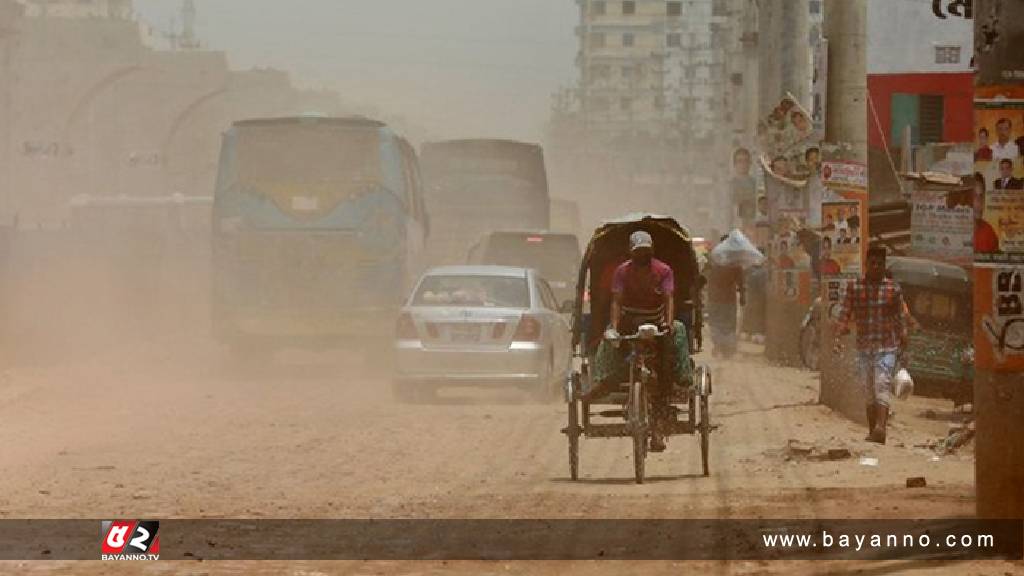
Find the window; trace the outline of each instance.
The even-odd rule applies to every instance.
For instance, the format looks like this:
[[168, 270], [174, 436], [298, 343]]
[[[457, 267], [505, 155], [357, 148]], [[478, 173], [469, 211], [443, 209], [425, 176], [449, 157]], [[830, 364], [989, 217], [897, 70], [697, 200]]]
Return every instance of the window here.
[[489, 276], [438, 276], [426, 276], [421, 283], [413, 300], [413, 306], [441, 307], [446, 306], [528, 308], [530, 304], [529, 288], [525, 278]]
[[912, 144], [919, 145], [942, 142], [944, 130], [944, 95], [894, 93], [891, 98], [891, 143], [896, 146], [901, 146], [904, 130], [910, 129]]
[[622, 97], [620, 101], [620, 109], [625, 112], [632, 111], [633, 99], [630, 97]]
[[557, 312], [559, 307], [556, 299], [551, 288], [547, 281], [543, 279], [539, 279], [537, 284], [539, 293], [540, 293], [542, 305], [549, 310]]
[[593, 78], [598, 79], [607, 79], [610, 74], [610, 69], [609, 65], [605, 64], [595, 64], [591, 66], [591, 74]]
[[682, 16], [682, 1], [668, 1], [667, 4], [667, 16]]
[[622, 4], [622, 15], [632, 15], [636, 13], [636, 4], [635, 0], [625, 0]]
[[591, 4], [591, 9], [592, 15], [601, 16], [605, 15], [607, 9], [605, 0], [594, 0]]
[[604, 33], [593, 33], [590, 37], [590, 48], [604, 48], [606, 44], [606, 41]]
[[621, 70], [621, 77], [626, 80], [632, 80], [634, 77], [634, 67], [630, 65], [624, 65]]
[[669, 33], [666, 39], [666, 43], [668, 47], [681, 47], [682, 43], [682, 35], [679, 33]]
[[944, 107], [944, 96], [940, 95], [920, 95], [920, 137], [923, 143], [937, 143], [943, 141]]
[[961, 61], [961, 46], [935, 46], [935, 64], [959, 64]]
[[622, 47], [630, 47], [634, 46], [635, 42], [635, 37], [633, 33], [624, 33], [622, 37]]
[[821, 13], [821, 7], [822, 5], [821, 0], [810, 0], [809, 5], [809, 12], [816, 15]]

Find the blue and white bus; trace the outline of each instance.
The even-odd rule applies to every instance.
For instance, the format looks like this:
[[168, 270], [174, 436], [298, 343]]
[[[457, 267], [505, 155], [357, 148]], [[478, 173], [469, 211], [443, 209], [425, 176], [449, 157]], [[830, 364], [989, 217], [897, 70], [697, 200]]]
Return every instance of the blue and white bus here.
[[421, 270], [420, 260], [428, 228], [415, 148], [380, 122], [361, 118], [291, 117], [239, 121], [224, 136], [214, 203], [214, 329], [222, 340], [235, 345], [308, 346], [390, 331], [396, 311]]

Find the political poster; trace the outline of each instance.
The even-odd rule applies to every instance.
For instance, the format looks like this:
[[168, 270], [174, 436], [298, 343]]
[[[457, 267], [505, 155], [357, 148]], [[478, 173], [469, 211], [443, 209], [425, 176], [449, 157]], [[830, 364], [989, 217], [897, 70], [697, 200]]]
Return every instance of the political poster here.
[[910, 256], [932, 259], [958, 265], [969, 265], [973, 258], [973, 208], [970, 202], [959, 200], [968, 196], [958, 191], [937, 190], [924, 188], [918, 188], [912, 194], [911, 239]]
[[975, 109], [976, 124], [975, 173], [972, 183], [975, 208], [981, 214], [975, 214], [974, 236], [975, 262], [1001, 264], [1024, 263], [1024, 155], [1024, 89], [1005, 89], [1018, 98], [1011, 99], [1001, 98], [976, 100]]

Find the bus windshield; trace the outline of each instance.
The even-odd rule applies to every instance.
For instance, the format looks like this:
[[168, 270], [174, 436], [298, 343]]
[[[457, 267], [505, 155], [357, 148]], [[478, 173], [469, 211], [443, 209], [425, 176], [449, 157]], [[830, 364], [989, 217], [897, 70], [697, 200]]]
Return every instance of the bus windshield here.
[[378, 133], [376, 129], [344, 127], [317, 124], [301, 125], [282, 125], [250, 126], [240, 129], [237, 146], [239, 183], [244, 191], [274, 198], [298, 196], [322, 197], [327, 196], [339, 201], [382, 183], [382, 171]]

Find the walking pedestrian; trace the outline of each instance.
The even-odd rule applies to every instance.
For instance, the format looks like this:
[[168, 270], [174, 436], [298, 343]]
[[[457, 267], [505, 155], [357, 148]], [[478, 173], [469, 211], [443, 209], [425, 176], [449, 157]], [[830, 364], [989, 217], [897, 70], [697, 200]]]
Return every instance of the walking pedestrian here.
[[899, 284], [886, 277], [886, 250], [876, 247], [868, 251], [866, 271], [863, 277], [849, 283], [841, 303], [838, 324], [835, 331], [837, 350], [841, 346], [839, 338], [849, 333], [851, 320], [856, 327], [856, 336], [858, 377], [865, 391], [867, 403], [866, 412], [869, 428], [868, 441], [884, 444], [898, 358], [906, 343], [909, 331], [915, 326]]
[[[728, 358], [734, 355], [738, 347], [737, 338], [737, 298], [741, 307], [745, 305], [744, 271], [741, 265], [717, 265], [710, 258], [704, 270], [707, 281], [708, 322], [711, 329], [714, 356]], [[729, 236], [722, 236], [719, 242], [724, 242]]]

